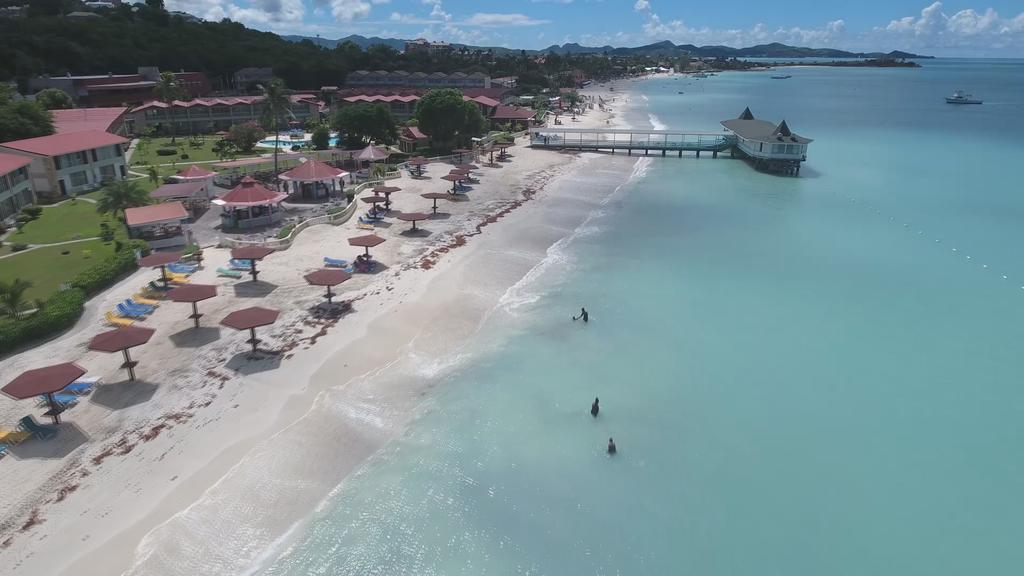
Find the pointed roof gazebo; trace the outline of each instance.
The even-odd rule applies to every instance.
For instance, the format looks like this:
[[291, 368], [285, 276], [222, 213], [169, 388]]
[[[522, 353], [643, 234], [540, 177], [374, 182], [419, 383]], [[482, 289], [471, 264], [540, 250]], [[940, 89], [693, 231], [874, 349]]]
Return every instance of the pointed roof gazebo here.
[[242, 179], [237, 187], [210, 202], [223, 207], [224, 212], [220, 215], [225, 228], [252, 228], [260, 226], [272, 225], [284, 217], [279, 207], [280, 203], [287, 198], [287, 194], [274, 191], [265, 187], [253, 179], [247, 176]]
[[749, 107], [746, 107], [739, 117], [738, 119], [743, 120], [751, 120], [755, 119]]
[[370, 145], [354, 154], [355, 160], [372, 162], [386, 159], [390, 154], [389, 152], [382, 148]]
[[215, 176], [216, 172], [205, 169], [195, 164], [193, 164], [174, 175], [174, 178], [182, 181], [199, 180], [203, 180]]
[[309, 159], [296, 167], [280, 175], [281, 180], [291, 184], [291, 192], [299, 194], [304, 197], [317, 198], [322, 198], [338, 192], [339, 188], [343, 188], [343, 184], [338, 182], [350, 173], [314, 159]]

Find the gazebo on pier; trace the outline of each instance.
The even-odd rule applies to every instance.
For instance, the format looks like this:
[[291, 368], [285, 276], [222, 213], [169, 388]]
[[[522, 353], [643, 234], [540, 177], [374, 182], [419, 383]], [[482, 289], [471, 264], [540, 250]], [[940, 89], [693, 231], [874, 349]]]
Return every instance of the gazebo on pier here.
[[280, 175], [280, 179], [285, 182], [286, 189], [303, 199], [314, 200], [324, 199], [340, 194], [343, 189], [343, 178], [349, 174], [347, 171], [335, 168], [325, 163], [312, 159], [310, 159], [298, 166]]
[[211, 202], [222, 207], [223, 211], [221, 217], [224, 228], [237, 228], [248, 229], [273, 225], [281, 221], [283, 217], [280, 204], [288, 195], [270, 190], [249, 177], [244, 177], [237, 187]]

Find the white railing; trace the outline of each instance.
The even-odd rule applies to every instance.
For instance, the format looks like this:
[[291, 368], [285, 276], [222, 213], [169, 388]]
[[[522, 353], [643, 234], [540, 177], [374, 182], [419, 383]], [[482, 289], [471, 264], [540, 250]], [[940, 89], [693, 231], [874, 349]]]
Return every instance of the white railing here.
[[248, 246], [259, 246], [281, 250], [287, 250], [301, 231], [313, 225], [324, 224], [339, 225], [349, 220], [356, 211], [357, 203], [353, 201], [340, 212], [313, 217], [296, 224], [285, 238], [266, 238], [259, 240], [246, 240], [227, 237], [220, 237], [219, 242], [220, 247], [233, 248]]

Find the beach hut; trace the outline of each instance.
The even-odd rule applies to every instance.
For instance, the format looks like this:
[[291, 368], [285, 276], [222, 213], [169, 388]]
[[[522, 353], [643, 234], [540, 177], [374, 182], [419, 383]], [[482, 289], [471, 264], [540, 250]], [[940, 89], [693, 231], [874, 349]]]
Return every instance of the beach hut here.
[[325, 199], [339, 194], [343, 189], [343, 179], [350, 173], [314, 159], [310, 159], [296, 167], [280, 175], [280, 179], [286, 183], [286, 189], [304, 199], [314, 200]]
[[167, 294], [168, 299], [175, 302], [182, 302], [191, 303], [193, 312], [189, 318], [194, 320], [195, 327], [199, 328], [200, 319], [203, 315], [198, 312], [197, 303], [201, 301], [215, 297], [217, 293], [217, 287], [214, 285], [192, 284], [171, 289]]
[[124, 362], [120, 367], [128, 370], [129, 380], [135, 380], [135, 373], [134, 369], [138, 362], [132, 360], [129, 351], [130, 349], [147, 343], [155, 332], [154, 329], [132, 326], [125, 326], [101, 333], [94, 337], [88, 345], [89, 350], [111, 353], [122, 352], [124, 356]]
[[15, 399], [19, 400], [41, 396], [45, 397], [49, 405], [49, 410], [43, 414], [52, 418], [55, 425], [60, 423], [60, 415], [66, 408], [54, 399], [54, 394], [62, 390], [85, 374], [86, 370], [74, 363], [63, 363], [42, 368], [25, 371], [1, 389], [7, 395]]
[[222, 224], [224, 228], [238, 228], [247, 229], [276, 224], [282, 220], [283, 214], [280, 204], [287, 198], [286, 194], [270, 190], [249, 177], [244, 177], [238, 186], [211, 202], [222, 207], [223, 211], [221, 215]]
[[276, 310], [259, 307], [251, 307], [232, 312], [221, 321], [221, 324], [230, 328], [238, 330], [249, 330], [251, 337], [247, 342], [251, 344], [253, 353], [257, 352], [257, 347], [260, 340], [256, 338], [255, 329], [259, 327], [270, 325], [276, 322], [280, 312]]
[[232, 259], [241, 260], [248, 260], [250, 264], [250, 273], [253, 282], [257, 281], [258, 272], [256, 262], [268, 256], [274, 252], [274, 249], [260, 246], [246, 246], [232, 249], [231, 254]]
[[183, 204], [177, 200], [163, 203], [125, 209], [125, 219], [130, 238], [146, 240], [150, 248], [156, 249], [187, 245], [188, 222], [190, 215]]
[[337, 269], [321, 269], [303, 276], [308, 284], [315, 286], [322, 286], [326, 287], [326, 292], [325, 297], [330, 305], [332, 304], [333, 294], [331, 288], [344, 282], [351, 278], [351, 274], [343, 270]]
[[138, 266], [142, 268], [159, 268], [161, 272], [160, 281], [166, 285], [168, 281], [166, 270], [166, 265], [179, 261], [184, 254], [181, 252], [153, 252], [148, 255], [141, 258], [137, 261]]

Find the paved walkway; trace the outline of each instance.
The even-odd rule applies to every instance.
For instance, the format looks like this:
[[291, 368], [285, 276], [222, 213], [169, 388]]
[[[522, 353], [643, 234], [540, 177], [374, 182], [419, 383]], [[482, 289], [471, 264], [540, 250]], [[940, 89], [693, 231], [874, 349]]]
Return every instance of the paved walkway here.
[[101, 239], [100, 237], [91, 237], [87, 238], [84, 238], [48, 244], [29, 244], [27, 249], [4, 255], [0, 255], [0, 259], [8, 258], [14, 256], [26, 253], [36, 249], [47, 247], [65, 245], [89, 241]]

